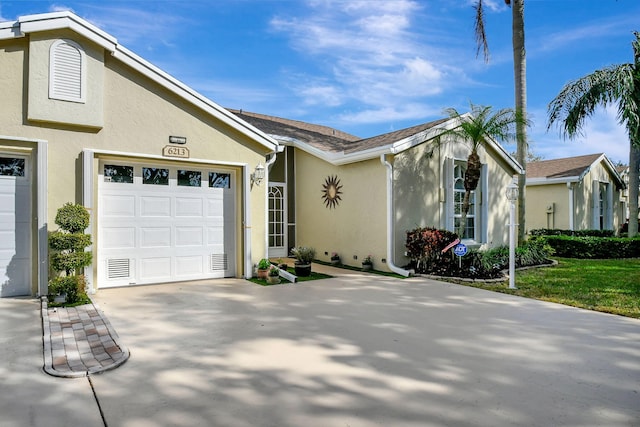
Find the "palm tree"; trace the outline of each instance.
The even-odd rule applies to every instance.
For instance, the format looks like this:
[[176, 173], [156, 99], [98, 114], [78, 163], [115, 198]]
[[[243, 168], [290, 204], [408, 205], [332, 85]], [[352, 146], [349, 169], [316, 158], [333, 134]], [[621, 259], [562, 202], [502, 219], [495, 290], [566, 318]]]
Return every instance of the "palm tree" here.
[[587, 118], [591, 116], [599, 105], [605, 106], [616, 104], [618, 111], [618, 121], [621, 125], [625, 126], [629, 136], [630, 147], [629, 162], [629, 237], [635, 236], [638, 232], [638, 204], [640, 153], [640, 33], [634, 31], [635, 39], [632, 43], [634, 54], [634, 62], [606, 67], [565, 85], [560, 92], [550, 103], [548, 107], [548, 130], [555, 122], [561, 122], [561, 133], [566, 137], [573, 138], [580, 134]]
[[451, 135], [469, 143], [471, 148], [467, 161], [467, 167], [464, 177], [464, 184], [465, 192], [462, 204], [459, 228], [457, 232], [459, 236], [463, 236], [466, 225], [466, 218], [470, 208], [470, 202], [471, 192], [477, 188], [481, 173], [482, 166], [477, 149], [491, 139], [505, 142], [516, 138], [515, 129], [517, 125], [526, 126], [526, 122], [512, 109], [501, 109], [495, 112], [491, 106], [474, 105], [470, 103], [470, 114], [461, 114], [454, 108], [448, 108], [444, 111], [449, 117], [460, 121], [459, 126], [441, 133], [441, 137], [445, 135]]
[[[504, 0], [506, 4], [512, 7], [512, 39], [514, 66], [515, 100], [515, 113], [525, 119], [516, 124], [516, 136], [517, 146], [516, 159], [526, 172], [526, 159], [528, 151], [528, 146], [526, 130], [526, 106], [527, 102], [526, 93], [526, 59], [524, 25], [524, 0]], [[475, 27], [476, 39], [478, 48], [477, 53], [483, 50], [485, 62], [489, 60], [489, 51], [484, 22], [484, 6], [482, 0], [477, 0], [474, 7], [476, 11]], [[518, 177], [518, 186], [519, 190], [518, 201], [518, 241], [523, 242], [525, 238], [525, 186], [526, 176], [523, 174]]]

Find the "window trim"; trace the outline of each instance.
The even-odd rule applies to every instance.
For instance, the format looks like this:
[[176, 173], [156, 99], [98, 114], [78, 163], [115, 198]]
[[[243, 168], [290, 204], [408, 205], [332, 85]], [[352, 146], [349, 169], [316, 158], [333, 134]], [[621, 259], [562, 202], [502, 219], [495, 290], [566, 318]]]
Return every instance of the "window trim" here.
[[[86, 103], [86, 53], [82, 47], [77, 43], [71, 40], [65, 39], [60, 39], [51, 44], [49, 55], [49, 98], [55, 100], [59, 100], [80, 103]], [[79, 82], [80, 96], [78, 97], [61, 94], [56, 91], [54, 83], [58, 78], [57, 70], [55, 66], [56, 53], [58, 48], [64, 44], [68, 45], [76, 49], [80, 55], [80, 80]]]

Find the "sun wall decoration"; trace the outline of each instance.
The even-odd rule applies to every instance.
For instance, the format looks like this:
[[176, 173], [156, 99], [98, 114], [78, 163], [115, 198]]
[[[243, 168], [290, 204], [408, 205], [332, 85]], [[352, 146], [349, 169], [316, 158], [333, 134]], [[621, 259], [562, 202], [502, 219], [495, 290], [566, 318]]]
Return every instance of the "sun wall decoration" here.
[[342, 186], [339, 179], [335, 176], [329, 176], [325, 179], [325, 183], [323, 184], [322, 197], [324, 201], [325, 207], [331, 209], [336, 207], [339, 203], [341, 199], [340, 194], [342, 194]]

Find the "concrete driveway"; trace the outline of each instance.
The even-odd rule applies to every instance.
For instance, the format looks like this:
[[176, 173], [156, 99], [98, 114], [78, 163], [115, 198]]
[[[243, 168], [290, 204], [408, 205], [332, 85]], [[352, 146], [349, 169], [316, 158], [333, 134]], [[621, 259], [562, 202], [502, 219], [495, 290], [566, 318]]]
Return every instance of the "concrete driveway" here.
[[[0, 377], [4, 404], [0, 403], [0, 426], [65, 425], [18, 422], [20, 416], [50, 416], [58, 420], [75, 413], [66, 425], [124, 427], [190, 426], [565, 426], [636, 426], [640, 424], [640, 321], [418, 278], [402, 280], [369, 275], [355, 274], [303, 284], [262, 287], [239, 279], [103, 290], [94, 298], [132, 354], [129, 360], [118, 369], [90, 377], [106, 421], [102, 425], [87, 379], [73, 380], [48, 377], [35, 369], [42, 354], [35, 307], [17, 321], [28, 325], [28, 367], [5, 366]], [[5, 413], [17, 389], [24, 404]], [[1, 302], [0, 319], [7, 317], [5, 302]], [[2, 346], [16, 344], [3, 338]]]
[[118, 369], [92, 378], [109, 427], [202, 426], [489, 426], [631, 426], [640, 424], [640, 321], [422, 279], [401, 280], [369, 275], [353, 275], [304, 284], [261, 287], [239, 279], [101, 291], [96, 300], [131, 351], [131, 359]]

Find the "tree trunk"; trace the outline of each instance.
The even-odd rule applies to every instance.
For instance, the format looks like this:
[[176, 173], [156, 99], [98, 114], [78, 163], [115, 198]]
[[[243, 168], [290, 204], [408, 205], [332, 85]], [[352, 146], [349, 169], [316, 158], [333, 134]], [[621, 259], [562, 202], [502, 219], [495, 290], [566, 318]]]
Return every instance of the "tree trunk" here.
[[[514, 67], [515, 91], [515, 108], [516, 114], [526, 121], [526, 106], [527, 102], [526, 81], [526, 59], [524, 25], [524, 0], [512, 0], [512, 36]], [[525, 190], [526, 174], [518, 176], [518, 187], [519, 191], [518, 200], [518, 244], [524, 242], [526, 230], [525, 221]], [[526, 158], [528, 150], [528, 146], [526, 130], [526, 124], [521, 122], [516, 124], [517, 152], [516, 154], [517, 160], [526, 172]]]
[[629, 213], [628, 236], [633, 237], [638, 234], [638, 222], [639, 210], [638, 199], [640, 183], [639, 173], [640, 163], [640, 145], [635, 145], [631, 140], [629, 162], [629, 202], [628, 200]]

